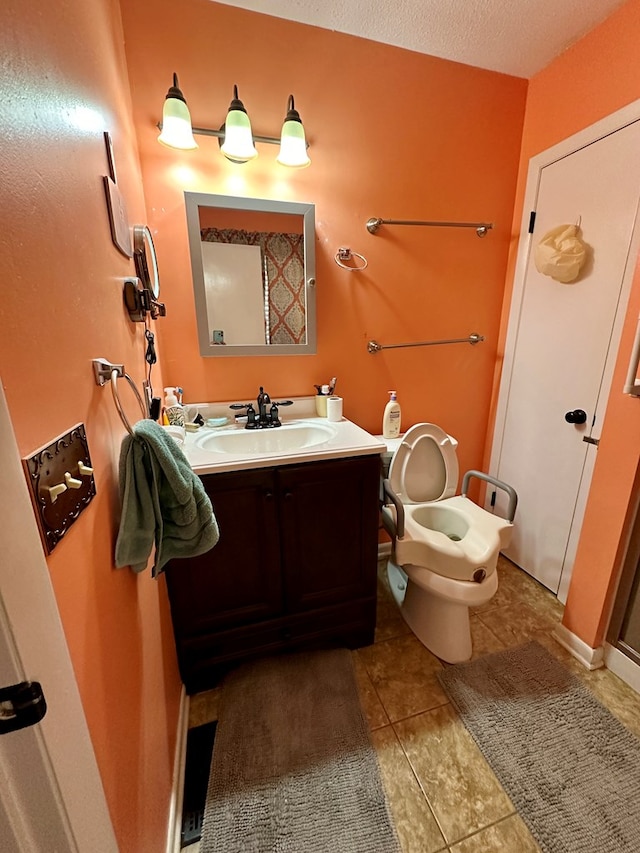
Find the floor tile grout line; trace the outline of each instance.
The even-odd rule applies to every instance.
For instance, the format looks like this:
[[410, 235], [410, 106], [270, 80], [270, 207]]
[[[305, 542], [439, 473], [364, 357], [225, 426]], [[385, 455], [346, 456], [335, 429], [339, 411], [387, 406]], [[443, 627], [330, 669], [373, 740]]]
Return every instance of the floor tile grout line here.
[[522, 820], [522, 818], [515, 807], [513, 807], [513, 803], [509, 800], [513, 808], [511, 812], [491, 822], [484, 826], [474, 830], [454, 841], [447, 841], [447, 844], [451, 847], [459, 844], [480, 834], [493, 827], [498, 825], [504, 821], [516, 816]]
[[[418, 775], [399, 735], [392, 722], [391, 724], [394, 734], [402, 750], [421, 791], [431, 813], [446, 844], [448, 845], [446, 849], [450, 851], [450, 846], [457, 844], [485, 830], [518, 813], [509, 797], [507, 796], [512, 807], [513, 811], [484, 826], [478, 828], [459, 838], [452, 840], [448, 838], [444, 827], [438, 817], [435, 809], [430, 800], [429, 795]], [[449, 701], [443, 705], [437, 706], [430, 711], [450, 705], [458, 715], [459, 713], [455, 704]], [[425, 713], [429, 713], [429, 711], [424, 711], [404, 719], [410, 719]], [[499, 783], [502, 790], [504, 791], [503, 786]]]
[[[446, 845], [449, 845], [442, 826], [431, 804], [424, 788], [398, 735], [390, 716], [364, 662], [363, 660], [363, 665], [368, 678], [384, 712], [389, 721], [388, 724], [392, 731], [395, 739], [401, 750], [412, 774], [416, 781], [428, 808], [433, 817], [437, 827]], [[422, 711], [403, 719], [408, 719], [417, 716], [421, 713], [426, 713], [426, 711]], [[444, 853], [450, 849], [447, 847], [441, 849], [440, 853]], [[378, 728], [386, 728], [386, 726], [382, 726]], [[400, 722], [403, 720], [398, 720], [394, 722]], [[445, 702], [445, 705], [451, 703]]]
[[392, 722], [391, 727], [395, 737], [402, 751], [414, 777], [438, 828], [446, 845], [446, 850], [448, 850], [449, 841], [446, 835], [443, 827], [431, 803], [428, 795], [418, 775], [399, 735]]

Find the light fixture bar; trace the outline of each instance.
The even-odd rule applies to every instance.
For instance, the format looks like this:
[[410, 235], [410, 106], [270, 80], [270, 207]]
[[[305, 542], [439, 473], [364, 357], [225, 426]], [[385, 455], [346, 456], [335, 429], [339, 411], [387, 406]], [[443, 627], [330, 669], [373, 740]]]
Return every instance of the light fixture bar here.
[[[192, 127], [192, 133], [195, 135], [199, 135], [220, 138], [218, 139], [223, 139], [225, 135], [224, 129], [217, 130], [206, 128]], [[280, 145], [281, 141], [281, 138], [262, 136], [253, 134], [253, 138], [256, 142]], [[156, 126], [160, 130], [162, 130], [162, 122], [158, 122]], [[306, 142], [306, 147], [309, 148], [309, 141]]]
[[[194, 135], [210, 136], [224, 139], [225, 133], [224, 129], [219, 130], [215, 130], [204, 128], [194, 127], [192, 128]], [[254, 141], [273, 144], [280, 144], [280, 138], [268, 137], [252, 134]]]

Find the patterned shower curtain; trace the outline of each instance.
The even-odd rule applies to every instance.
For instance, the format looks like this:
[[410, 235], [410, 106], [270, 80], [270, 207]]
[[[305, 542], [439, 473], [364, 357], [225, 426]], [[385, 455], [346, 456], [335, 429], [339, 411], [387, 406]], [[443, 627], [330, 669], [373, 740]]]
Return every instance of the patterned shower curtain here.
[[251, 232], [233, 229], [205, 228], [201, 230], [201, 241], [206, 242], [218, 242], [260, 246], [263, 260], [265, 301], [265, 316], [269, 339], [266, 343], [281, 344], [298, 344], [306, 342], [303, 235], [269, 232]]

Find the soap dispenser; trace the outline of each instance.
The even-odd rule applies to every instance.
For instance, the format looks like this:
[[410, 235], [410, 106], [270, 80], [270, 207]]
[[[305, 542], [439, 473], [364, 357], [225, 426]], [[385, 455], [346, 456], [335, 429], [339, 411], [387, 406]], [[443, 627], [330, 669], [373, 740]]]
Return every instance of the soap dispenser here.
[[180, 404], [176, 395], [177, 388], [173, 387], [164, 388], [165, 394], [165, 414], [169, 425], [185, 427], [185, 422], [184, 407]]
[[401, 427], [401, 409], [400, 405], [397, 401], [397, 395], [396, 391], [390, 391], [390, 400], [385, 406], [383, 418], [383, 438], [395, 438], [399, 436]]

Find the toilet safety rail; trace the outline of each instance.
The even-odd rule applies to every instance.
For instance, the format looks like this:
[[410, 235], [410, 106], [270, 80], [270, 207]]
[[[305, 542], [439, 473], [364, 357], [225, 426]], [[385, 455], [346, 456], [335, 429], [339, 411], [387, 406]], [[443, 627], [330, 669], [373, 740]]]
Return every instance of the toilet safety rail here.
[[369, 353], [375, 353], [385, 349], [424, 346], [464, 343], [468, 343], [474, 345], [485, 340], [484, 336], [477, 333], [471, 333], [468, 337], [464, 338], [449, 339], [430, 341], [405, 343], [390, 345], [383, 345], [374, 340], [369, 341], [367, 347]]
[[506, 492], [509, 498], [506, 516], [507, 520], [512, 523], [514, 519], [518, 500], [517, 494], [514, 488], [504, 482], [484, 473], [474, 470], [469, 470], [464, 476], [462, 481], [461, 494], [462, 497], [467, 497], [469, 481], [473, 477], [489, 483]]
[[404, 510], [404, 506], [396, 493], [391, 487], [389, 478], [385, 478], [383, 481], [383, 493], [390, 499], [394, 506], [396, 511], [395, 528], [395, 534], [397, 538], [403, 538], [404, 534], [405, 515]]
[[126, 373], [122, 364], [113, 364], [104, 359], [93, 359], [93, 365], [96, 384], [102, 386], [110, 379], [112, 394], [117, 411], [128, 433], [132, 436], [134, 435], [133, 428], [127, 418], [120, 400], [117, 385], [118, 378], [123, 378], [127, 381], [138, 401], [142, 414], [143, 419], [148, 417], [148, 412], [143, 400], [132, 378]]
[[[472, 477], [480, 479], [495, 486], [508, 494], [509, 498], [506, 517], [509, 522], [513, 523], [518, 501], [517, 494], [511, 486], [491, 476], [475, 470], [471, 470], [465, 473], [462, 482], [461, 497], [467, 497], [469, 482]], [[405, 516], [404, 505], [391, 486], [389, 478], [384, 478], [383, 483], [383, 491], [393, 504], [396, 512], [395, 527], [395, 536], [400, 539], [404, 537]]]

